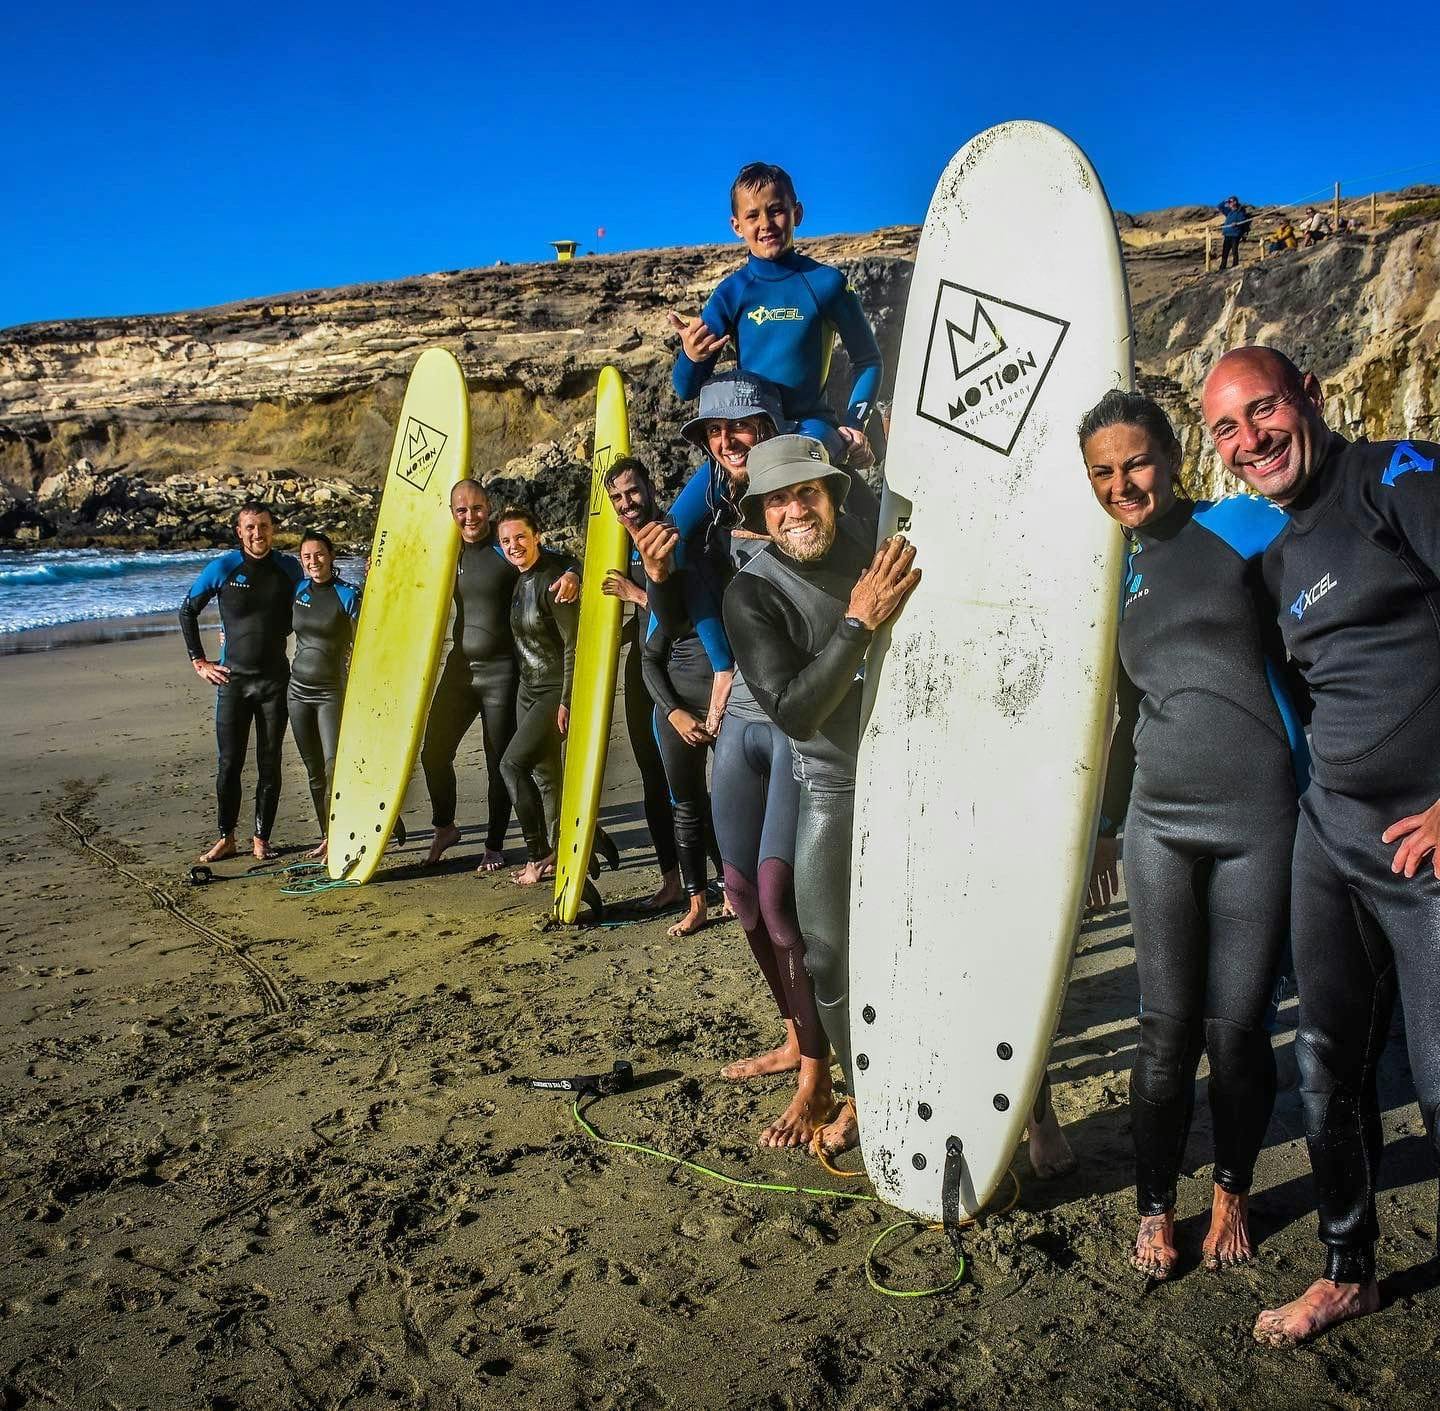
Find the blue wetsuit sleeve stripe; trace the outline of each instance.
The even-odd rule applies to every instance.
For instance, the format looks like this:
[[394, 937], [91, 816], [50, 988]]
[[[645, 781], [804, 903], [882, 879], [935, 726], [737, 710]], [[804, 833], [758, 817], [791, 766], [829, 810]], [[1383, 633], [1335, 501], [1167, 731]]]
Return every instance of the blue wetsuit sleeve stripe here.
[[1298, 791], [1303, 793], [1308, 786], [1310, 778], [1310, 757], [1307, 743], [1298, 713], [1282, 674], [1273, 661], [1266, 659], [1265, 666], [1267, 679], [1288, 738]]
[[699, 571], [691, 571], [684, 574], [686, 603], [690, 619], [714, 671], [721, 672], [734, 670], [735, 661], [724, 625], [720, 600]]
[[233, 550], [206, 564], [192, 584], [179, 608], [179, 622], [187, 651], [192, 661], [204, 659], [205, 653], [199, 626], [199, 616], [207, 604], [217, 595], [243, 558], [241, 551]]
[[838, 333], [851, 363], [854, 376], [844, 423], [858, 428], [878, 393], [883, 373], [883, 358], [871, 327], [858, 297], [841, 276], [839, 294], [830, 301], [825, 314]]
[[713, 472], [710, 461], [705, 460], [693, 473], [669, 509], [668, 516], [682, 541], [689, 541], [703, 528], [711, 512], [709, 488]]
[[1288, 522], [1288, 517], [1282, 509], [1270, 502], [1249, 495], [1235, 495], [1213, 504], [1201, 503], [1194, 515], [1194, 521], [1219, 538], [1246, 561], [1260, 556], [1283, 530]]
[[1401, 441], [1395, 444], [1385, 464], [1377, 466], [1365, 491], [1414, 555], [1436, 579], [1440, 581], [1440, 445], [1424, 442]]

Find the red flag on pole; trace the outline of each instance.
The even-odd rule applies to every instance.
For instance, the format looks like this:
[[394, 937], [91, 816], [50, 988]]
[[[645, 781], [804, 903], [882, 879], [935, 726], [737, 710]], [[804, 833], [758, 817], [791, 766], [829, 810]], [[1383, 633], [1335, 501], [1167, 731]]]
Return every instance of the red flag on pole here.
[[597, 239], [604, 239], [606, 232], [605, 227], [601, 226], [597, 228], [596, 233]]

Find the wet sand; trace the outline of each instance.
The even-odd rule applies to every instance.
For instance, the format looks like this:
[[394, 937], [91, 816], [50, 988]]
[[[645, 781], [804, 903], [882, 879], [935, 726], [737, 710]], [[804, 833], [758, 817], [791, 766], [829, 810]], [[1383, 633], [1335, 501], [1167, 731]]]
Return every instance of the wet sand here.
[[[520, 1089], [516, 1077], [595, 1071], [628, 1057], [643, 1085], [590, 1110], [600, 1129], [765, 1182], [834, 1185], [806, 1156], [758, 1151], [753, 1137], [787, 1095], [783, 1077], [740, 1089], [716, 1076], [723, 1061], [771, 1045], [779, 1027], [738, 928], [728, 923], [677, 943], [657, 923], [570, 933], [536, 930], [547, 900], [472, 874], [484, 818], [478, 729], [460, 755], [463, 842], [437, 874], [418, 869], [430, 834], [422, 784], [410, 794], [411, 840], [366, 889], [286, 898], [276, 871], [225, 862], [214, 886], [188, 887], [189, 862], [212, 837], [214, 755], [207, 693], [173, 637], [47, 651], [0, 662], [5, 728], [0, 750], [0, 842], [9, 881], [0, 948], [0, 1406], [192, 1408], [549, 1407], [597, 1408], [1419, 1407], [1433, 1405], [1439, 1338], [1433, 1173], [1399, 1044], [1387, 1056], [1381, 1313], [1293, 1354], [1258, 1348], [1248, 1333], [1257, 1308], [1296, 1293], [1318, 1265], [1297, 1093], [1283, 1092], [1258, 1173], [1254, 1220], [1263, 1242], [1254, 1267], [1217, 1277], [1197, 1267], [1210, 1186], [1203, 1090], [1181, 1196], [1182, 1277], [1148, 1291], [1123, 1260], [1133, 1225], [1126, 1106], [1137, 995], [1124, 905], [1087, 922], [1052, 1069], [1056, 1106], [1083, 1165], [1078, 1175], [1043, 1185], [1018, 1154], [1019, 1208], [964, 1235], [965, 1283], [935, 1299], [886, 1300], [865, 1286], [864, 1251], [892, 1216], [881, 1208], [728, 1188], [633, 1153], [598, 1147], [574, 1126], [565, 1100]], [[644, 895], [653, 884], [634, 768], [618, 739], [604, 820], [625, 851], [625, 867], [600, 882], [608, 896]], [[945, 1247], [932, 1234], [883, 1257], [888, 1278], [911, 1287], [949, 1276]], [[301, 766], [289, 746], [276, 842], [297, 851], [314, 840]], [[155, 901], [158, 891], [220, 939], [207, 939]], [[1282, 1011], [1281, 1050], [1293, 1043], [1294, 1002]], [[112, 859], [83, 846], [61, 812]]]

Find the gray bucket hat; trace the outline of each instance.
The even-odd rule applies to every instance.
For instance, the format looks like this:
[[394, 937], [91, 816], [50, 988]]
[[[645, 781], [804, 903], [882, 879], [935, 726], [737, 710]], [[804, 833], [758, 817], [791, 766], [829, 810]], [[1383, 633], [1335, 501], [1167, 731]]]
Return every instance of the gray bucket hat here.
[[740, 504], [744, 528], [756, 533], [766, 534], [763, 512], [763, 499], [768, 493], [810, 480], [823, 479], [829, 488], [837, 511], [841, 508], [848, 494], [851, 476], [832, 467], [826, 447], [818, 440], [804, 435], [786, 434], [757, 444], [750, 452], [747, 460], [748, 486]]
[[711, 377], [702, 386], [699, 394], [697, 415], [682, 426], [682, 436], [703, 451], [708, 451], [704, 433], [705, 423], [712, 420], [732, 421], [757, 416], [767, 416], [777, 433], [785, 430], [788, 424], [783, 415], [779, 390], [767, 380], [738, 370], [730, 370]]

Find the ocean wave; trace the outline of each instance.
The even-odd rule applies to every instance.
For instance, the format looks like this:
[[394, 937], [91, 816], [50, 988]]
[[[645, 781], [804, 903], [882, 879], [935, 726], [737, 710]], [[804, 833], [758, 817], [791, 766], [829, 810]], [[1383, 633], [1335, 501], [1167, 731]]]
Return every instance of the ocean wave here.
[[39, 554], [23, 556], [24, 561], [7, 565], [0, 561], [0, 586], [36, 586], [116, 579], [161, 569], [178, 569], [200, 564], [215, 556], [215, 551], [149, 552], [107, 554], [101, 551], [73, 551], [64, 556]]

